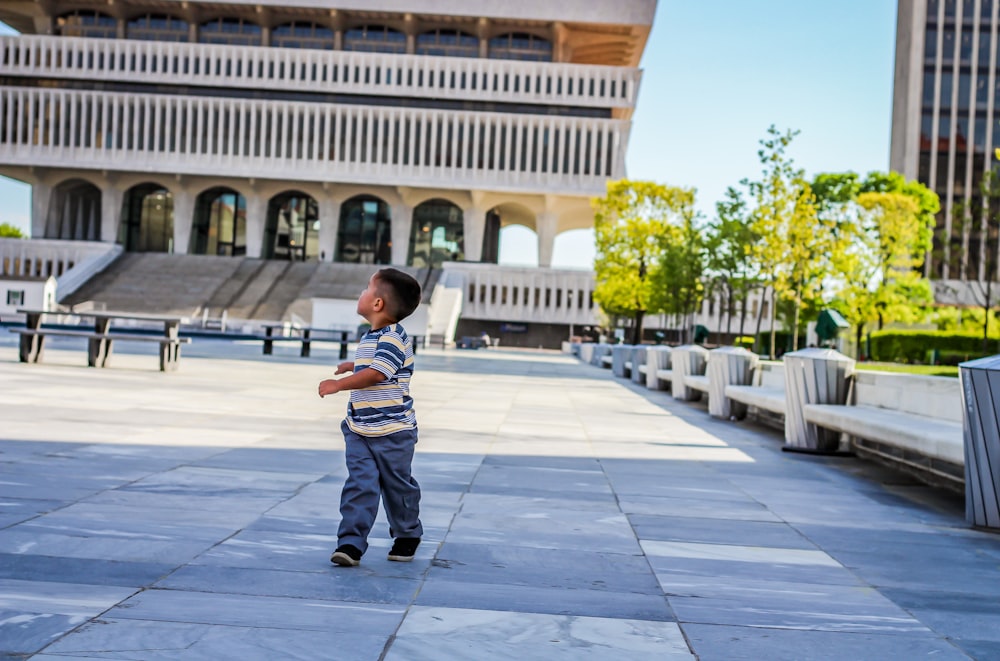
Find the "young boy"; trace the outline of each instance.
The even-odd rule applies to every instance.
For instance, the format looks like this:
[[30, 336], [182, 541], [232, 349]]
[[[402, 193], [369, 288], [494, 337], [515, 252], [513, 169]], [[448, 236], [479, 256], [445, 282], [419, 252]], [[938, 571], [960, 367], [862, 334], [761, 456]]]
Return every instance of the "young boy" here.
[[413, 369], [412, 342], [399, 322], [416, 310], [421, 298], [421, 287], [414, 278], [396, 269], [385, 267], [373, 275], [358, 300], [357, 311], [372, 327], [359, 341], [354, 362], [342, 362], [334, 374], [353, 373], [346, 378], [322, 380], [318, 389], [320, 397], [346, 390], [352, 391], [346, 417], [341, 426], [345, 439], [348, 476], [342, 491], [340, 510], [342, 518], [338, 532], [338, 545], [330, 561], [344, 567], [357, 566], [367, 548], [367, 538], [375, 520], [381, 495], [394, 543], [388, 555], [388, 560], [404, 562], [412, 560], [423, 532], [419, 517], [420, 488], [410, 472], [418, 431], [408, 387]]

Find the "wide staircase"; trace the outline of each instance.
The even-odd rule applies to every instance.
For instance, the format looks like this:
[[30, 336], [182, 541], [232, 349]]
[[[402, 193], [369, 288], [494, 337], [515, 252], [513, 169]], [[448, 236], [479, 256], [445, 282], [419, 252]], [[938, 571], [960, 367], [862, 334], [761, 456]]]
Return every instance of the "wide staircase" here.
[[[60, 303], [65, 306], [86, 307], [131, 312], [184, 315], [195, 321], [216, 322], [225, 319], [231, 327], [241, 321], [286, 321], [308, 325], [312, 316], [312, 298], [356, 299], [366, 286], [370, 276], [380, 265], [308, 262], [150, 253], [126, 253]], [[441, 271], [402, 267], [422, 283], [425, 303], [429, 302]]]

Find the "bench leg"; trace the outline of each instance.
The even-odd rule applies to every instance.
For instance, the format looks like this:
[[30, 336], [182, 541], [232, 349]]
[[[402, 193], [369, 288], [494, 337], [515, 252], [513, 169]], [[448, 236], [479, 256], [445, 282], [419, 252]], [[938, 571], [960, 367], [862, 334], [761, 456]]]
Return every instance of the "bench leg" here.
[[20, 362], [38, 363], [42, 361], [44, 350], [44, 335], [26, 335], [22, 334], [19, 339], [19, 358]]
[[175, 344], [160, 344], [160, 372], [176, 371], [179, 365], [180, 351], [180, 343]]
[[343, 332], [341, 335], [341, 339], [339, 357], [340, 360], [346, 360], [348, 356], [348, 342], [347, 333]]
[[311, 342], [308, 340], [303, 340], [300, 352], [300, 357], [310, 357], [311, 349]]
[[88, 366], [93, 367], [109, 367], [113, 348], [112, 340], [106, 339], [88, 339]]
[[272, 355], [273, 351], [273, 340], [269, 339], [265, 339], [263, 342], [263, 355]]

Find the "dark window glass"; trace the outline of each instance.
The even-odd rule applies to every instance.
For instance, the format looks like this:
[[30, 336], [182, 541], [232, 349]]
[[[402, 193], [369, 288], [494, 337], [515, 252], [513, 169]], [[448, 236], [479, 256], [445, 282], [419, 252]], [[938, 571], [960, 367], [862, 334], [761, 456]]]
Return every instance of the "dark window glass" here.
[[334, 33], [332, 29], [316, 23], [297, 23], [293, 22], [275, 27], [271, 34], [271, 45], [275, 47], [316, 49], [321, 50], [332, 50], [334, 46]]
[[985, 75], [981, 74], [977, 77], [975, 103], [977, 108], [986, 108], [989, 100], [989, 89], [988, 81]]
[[169, 16], [148, 14], [130, 20], [126, 26], [126, 35], [128, 39], [157, 41], [187, 42], [189, 34], [188, 22]]
[[344, 33], [343, 50], [354, 51], [404, 54], [406, 51], [406, 36], [401, 32], [385, 26], [373, 25], [366, 25], [349, 29]]
[[974, 0], [963, 0], [962, 5], [962, 10], [963, 22], [972, 22], [975, 12], [975, 5]]
[[262, 31], [259, 25], [237, 18], [217, 18], [202, 24], [199, 30], [199, 41], [203, 43], [254, 46], [260, 46], [262, 42]]
[[936, 55], [938, 33], [937, 29], [929, 27], [926, 32], [925, 39], [925, 59], [929, 60], [933, 60]]
[[937, 20], [938, 15], [939, 11], [939, 0], [928, 0], [928, 10], [927, 8], [928, 16], [928, 20], [933, 22]]
[[989, 66], [990, 58], [990, 30], [981, 30], [979, 36], [979, 41], [978, 66], [985, 68]]
[[409, 251], [408, 264], [412, 266], [437, 268], [446, 261], [458, 261], [464, 259], [464, 230], [462, 210], [450, 202], [443, 200], [432, 200], [419, 205], [414, 209]]
[[453, 30], [434, 30], [417, 35], [416, 42], [416, 54], [421, 55], [427, 55], [476, 58], [479, 54], [479, 39], [472, 35]]
[[950, 72], [942, 72], [940, 82], [940, 104], [941, 108], [950, 108], [952, 104], [952, 88], [953, 74]]
[[992, 10], [993, 0], [981, 0], [981, 17], [985, 19], [986, 18], [991, 18], [992, 14]]
[[980, 116], [975, 119], [974, 126], [974, 139], [975, 151], [981, 154], [985, 152], [986, 146], [986, 118]]
[[391, 225], [390, 212], [387, 204], [379, 198], [364, 196], [350, 199], [342, 205], [338, 233], [336, 261], [341, 262], [371, 264], [386, 264], [391, 262]]
[[922, 101], [924, 107], [930, 109], [934, 104], [934, 74], [933, 70], [926, 70], [923, 79]]
[[547, 40], [533, 35], [520, 33], [510, 33], [489, 39], [489, 57], [495, 59], [509, 59], [531, 61], [552, 61], [552, 44]]
[[971, 74], [967, 72], [962, 72], [959, 76], [959, 82], [957, 107], [961, 109], [967, 109], [970, 107], [971, 85]]
[[969, 32], [963, 32], [960, 41], [960, 61], [964, 64], [968, 64], [972, 54], [973, 33]]
[[99, 12], [86, 10], [78, 10], [62, 15], [56, 19], [56, 30], [61, 36], [99, 38], [117, 38], [117, 20], [110, 16]]
[[956, 0], [944, 0], [944, 14], [946, 18], [952, 18], [956, 16], [957, 8], [957, 4]]
[[920, 146], [921, 151], [926, 151], [930, 150], [932, 137], [933, 121], [933, 115], [929, 112], [924, 112], [921, 117], [921, 123]]

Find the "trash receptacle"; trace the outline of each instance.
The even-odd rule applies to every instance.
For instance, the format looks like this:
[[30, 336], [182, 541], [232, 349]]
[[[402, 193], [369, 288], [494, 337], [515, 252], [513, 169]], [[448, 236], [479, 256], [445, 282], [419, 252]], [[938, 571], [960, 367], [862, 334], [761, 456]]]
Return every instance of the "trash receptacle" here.
[[963, 424], [965, 479], [965, 509], [967, 522], [977, 527], [1000, 529], [1000, 436], [1000, 424], [997, 419], [1000, 414], [1000, 401], [994, 398], [1000, 391], [1000, 354], [959, 364], [963, 410]]
[[849, 381], [854, 371], [854, 360], [832, 349], [810, 348], [784, 354], [783, 359], [785, 374], [786, 407], [785, 416], [785, 450], [829, 454], [835, 454], [839, 452], [840, 433], [819, 427], [806, 421], [803, 414], [803, 406], [807, 404], [846, 404]]

